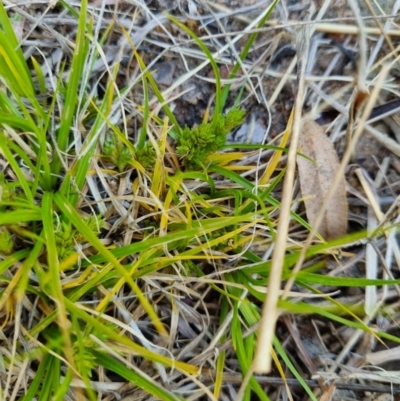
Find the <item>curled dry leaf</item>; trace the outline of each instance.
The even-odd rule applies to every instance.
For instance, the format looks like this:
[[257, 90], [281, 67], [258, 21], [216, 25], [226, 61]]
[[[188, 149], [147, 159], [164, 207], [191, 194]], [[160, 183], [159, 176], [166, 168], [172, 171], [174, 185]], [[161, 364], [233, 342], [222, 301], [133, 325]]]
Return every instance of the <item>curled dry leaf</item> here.
[[[299, 151], [311, 159], [309, 160], [303, 156], [297, 155], [297, 161], [299, 172], [301, 191], [305, 203], [307, 218], [312, 227], [331, 186], [334, 178], [339, 168], [339, 162], [335, 149], [325, 134], [324, 129], [314, 121], [305, 119], [299, 139]], [[343, 175], [333, 195], [329, 200], [323, 219], [318, 230], [322, 237], [327, 240], [339, 237], [345, 235], [347, 231], [348, 210], [345, 179]]]

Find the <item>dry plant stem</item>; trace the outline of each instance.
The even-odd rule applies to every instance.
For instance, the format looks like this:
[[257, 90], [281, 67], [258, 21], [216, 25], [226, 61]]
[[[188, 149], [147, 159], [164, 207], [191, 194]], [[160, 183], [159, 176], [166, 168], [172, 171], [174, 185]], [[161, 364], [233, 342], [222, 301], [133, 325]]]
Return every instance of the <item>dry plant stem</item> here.
[[[315, 31], [319, 32], [328, 33], [348, 35], [359, 35], [359, 27], [351, 25], [331, 23], [320, 23], [315, 25]], [[381, 35], [381, 32], [379, 28], [365, 27], [365, 33], [369, 35]], [[387, 36], [400, 36], [400, 30], [396, 29], [392, 29], [385, 32]], [[280, 21], [276, 20], [271, 20], [266, 23], [268, 26], [280, 27], [281, 25]], [[393, 16], [385, 16], [385, 18], [395, 17]], [[294, 25], [298, 25], [297, 21]]]
[[[339, 21], [348, 20], [353, 21], [354, 18], [343, 18], [327, 20], [325, 21], [335, 21], [332, 23], [328, 22], [316, 23], [313, 20], [311, 23], [315, 26], [315, 31], [327, 33], [339, 34], [337, 33], [345, 34], [358, 35], [359, 31], [357, 26], [341, 24], [336, 23]], [[235, 14], [256, 8], [260, 8], [265, 2], [261, 1], [253, 6], [234, 11], [230, 8], [220, 4], [208, 3], [215, 9], [225, 13]], [[284, 23], [283, 25], [281, 20], [270, 20], [265, 23], [267, 25], [278, 28], [286, 28], [295, 25], [299, 25], [298, 20], [294, 23]], [[382, 33], [380, 28], [366, 27], [366, 33], [370, 35], [381, 35]], [[398, 17], [396, 13], [392, 13], [392, 15], [373, 16], [372, 18], [376, 21], [380, 19], [386, 19]], [[392, 29], [385, 32], [387, 36], [400, 36], [400, 30]], [[252, 22], [250, 18], [244, 15], [237, 15], [236, 19], [240, 20], [246, 23]], [[371, 19], [371, 17], [361, 17], [364, 20]], [[303, 24], [309, 24], [310, 22], [301, 22]]]
[[275, 102], [279, 96], [283, 88], [287, 83], [290, 77], [292, 72], [296, 65], [297, 61], [297, 56], [295, 56], [291, 62], [287, 70], [278, 84], [274, 92], [271, 96], [268, 101], [268, 105], [269, 107], [273, 106]]
[[290, 211], [294, 178], [296, 166], [296, 157], [298, 144], [298, 140], [301, 126], [302, 108], [305, 90], [305, 80], [304, 78], [308, 60], [309, 38], [309, 32], [307, 24], [298, 37], [298, 93], [296, 99], [292, 129], [292, 134], [291, 143], [288, 155], [287, 172], [285, 176], [280, 215], [277, 231], [277, 239], [272, 258], [271, 272], [269, 277], [268, 292], [266, 300], [263, 306], [262, 315], [260, 326], [257, 350], [252, 367], [253, 371], [261, 373], [268, 373], [271, 369], [271, 357], [270, 353], [277, 320], [279, 316], [279, 312], [277, 308], [282, 271], [282, 265], [286, 247], [288, 228], [290, 220]]
[[360, 91], [366, 91], [366, 76], [367, 72], [365, 67], [367, 64], [367, 37], [366, 28], [362, 20], [360, 10], [358, 4], [356, 0], [348, 0], [348, 3], [352, 10], [357, 22], [359, 29], [358, 37], [359, 43], [359, 49], [357, 63], [357, 89]]
[[[384, 220], [384, 215], [380, 208], [378, 197], [371, 181], [365, 171], [364, 172], [358, 168], [355, 172], [358, 177], [368, 199], [369, 203], [369, 209], [375, 213], [371, 218], [377, 219], [376, 225], [368, 230], [371, 232], [377, 228], [378, 221], [380, 225]], [[398, 246], [395, 241], [391, 244], [391, 237], [396, 230], [395, 228], [385, 232], [387, 240], [387, 252], [393, 252], [397, 263], [399, 264], [400, 258]], [[387, 264], [384, 260], [380, 262], [385, 266], [384, 279], [389, 277], [390, 264], [391, 266], [390, 260]], [[375, 248], [372, 242], [371, 244], [367, 244], [366, 261], [368, 273], [368, 266], [369, 262], [368, 257], [368, 246]], [[371, 254], [375, 254], [377, 263], [378, 254], [375, 249], [370, 250]], [[377, 304], [377, 298], [370, 303], [372, 311], [372, 306]], [[367, 301], [368, 290], [375, 287], [371, 286], [368, 286], [366, 290], [366, 299]], [[387, 290], [387, 286], [383, 286], [383, 294], [386, 294]], [[383, 295], [380, 300], [382, 304], [385, 299], [384, 295]], [[367, 316], [371, 316], [367, 312]]]
[[[362, 336], [365, 332], [361, 329], [357, 329], [352, 335], [345, 345], [343, 347], [337, 357], [336, 356], [335, 362], [327, 371], [333, 373], [338, 367], [338, 366], [355, 346], [359, 341]], [[381, 300], [375, 307], [375, 308], [371, 313], [371, 317], [367, 317], [363, 319], [363, 323], [365, 326], [369, 326], [372, 320], [383, 304]]]
[[367, 364], [374, 365], [378, 365], [386, 363], [389, 361], [399, 360], [400, 358], [400, 346], [396, 347], [390, 349], [376, 352], [370, 353], [365, 356], [365, 360]]
[[[382, 35], [379, 41], [382, 42], [384, 38], [389, 47], [393, 53], [397, 53], [392, 42], [389, 36], [386, 32], [380, 21], [376, 18], [376, 14], [369, 0], [364, 0], [364, 2], [372, 16], [373, 16], [376, 24]], [[397, 11], [400, 5], [400, 2], [397, 0], [395, 4], [393, 6], [392, 13], [397, 13]], [[387, 21], [386, 25], [390, 26], [390, 22], [388, 21]], [[378, 42], [377, 51], [381, 45]], [[370, 64], [366, 64], [367, 67]]]
[[382, 85], [390, 69], [389, 65], [384, 65], [379, 75], [375, 86], [367, 103], [361, 118], [353, 135], [348, 148], [346, 150], [337, 173], [333, 181], [331, 189], [330, 189], [318, 215], [302, 249], [297, 262], [293, 270], [292, 276], [288, 281], [285, 287], [284, 299], [287, 295], [286, 294], [291, 288], [294, 282], [294, 276], [300, 269], [304, 261], [306, 252], [310, 245], [321, 223], [330, 198], [335, 191], [344, 173], [346, 167], [352, 155], [358, 140], [363, 131], [364, 126], [372, 110], [377, 99]]
[[[241, 34], [236, 36], [228, 43], [216, 52], [212, 54], [213, 59], [218, 59], [221, 53], [222, 54], [238, 41], [244, 36], [255, 26], [261, 21], [265, 14], [266, 13], [261, 13], [259, 17], [254, 20], [252, 20], [250, 24], [245, 28]], [[210, 63], [209, 59], [206, 59], [199, 65], [195, 68], [189, 71], [185, 74], [170, 87], [163, 92], [163, 96], [166, 98], [180, 85], [184, 82], [186, 82], [189, 78], [193, 76], [202, 69]], [[152, 99], [150, 102], [150, 105], [156, 101], [156, 99]]]
[[[342, 389], [356, 391], [364, 391], [399, 394], [400, 392], [400, 388], [387, 386], [379, 386], [371, 384], [362, 384], [342, 382], [336, 382], [335, 385], [337, 389]], [[256, 376], [256, 380], [261, 384], [266, 384], [278, 386], [282, 386], [286, 383], [292, 387], [302, 388], [302, 384], [297, 381], [297, 379], [287, 378], [284, 380], [280, 377], [276, 377]], [[90, 381], [90, 383], [94, 390], [99, 391], [107, 392], [118, 391], [126, 382], [112, 382]], [[230, 373], [232, 374], [224, 374], [223, 382], [227, 384], [233, 383], [236, 384], [242, 382], [242, 376], [239, 374]], [[86, 383], [78, 379], [73, 379], [71, 383], [72, 387], [78, 387], [87, 388]], [[208, 371], [202, 380], [207, 383], [214, 379], [216, 373]], [[319, 381], [309, 379], [308, 380], [304, 380], [309, 387], [320, 387]], [[400, 350], [394, 349], [394, 355], [398, 359], [400, 358], [399, 353]], [[370, 358], [375, 361], [385, 360], [385, 356], [382, 353], [382, 358]], [[381, 351], [384, 352], [388, 352], [389, 356], [393, 357], [390, 351]]]
[[355, 122], [366, 99], [368, 92], [366, 84], [366, 78], [367, 70], [366, 72], [367, 58], [367, 37], [364, 24], [360, 16], [361, 15], [357, 0], [348, 0], [348, 3], [351, 8], [359, 26], [359, 50], [357, 60], [357, 65], [356, 86], [354, 89], [353, 97], [350, 109], [346, 134], [346, 148], [348, 147]]
[[[357, 169], [356, 173], [365, 191], [370, 202], [367, 213], [368, 219], [367, 225], [369, 233], [376, 229], [378, 219], [382, 214], [380, 210], [376, 192], [365, 175], [361, 169]], [[365, 260], [366, 270], [366, 278], [371, 279], [377, 279], [378, 275], [378, 255], [371, 243], [367, 243], [366, 248], [366, 256]], [[366, 286], [365, 293], [364, 310], [367, 316], [371, 317], [373, 312], [378, 301], [378, 294], [376, 286]]]
[[382, 133], [374, 127], [373, 127], [369, 125], [365, 125], [365, 130], [369, 132], [373, 137], [390, 151], [396, 155], [396, 156], [400, 157], [400, 144], [398, 143], [387, 135], [383, 133]]

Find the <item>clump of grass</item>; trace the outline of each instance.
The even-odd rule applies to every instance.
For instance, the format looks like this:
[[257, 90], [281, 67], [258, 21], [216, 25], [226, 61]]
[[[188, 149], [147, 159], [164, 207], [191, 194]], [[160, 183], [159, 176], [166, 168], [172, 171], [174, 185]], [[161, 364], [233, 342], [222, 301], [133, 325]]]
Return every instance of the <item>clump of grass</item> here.
[[8, 255], [12, 253], [13, 251], [14, 246], [14, 242], [11, 234], [7, 227], [0, 227], [0, 254], [4, 255]]
[[[157, 153], [156, 150], [151, 142], [147, 142], [143, 147], [143, 148], [137, 150], [136, 155], [138, 161], [143, 167], [148, 169], [150, 168], [154, 168], [156, 161], [157, 157]], [[156, 145], [159, 146], [159, 144]]]
[[237, 127], [241, 125], [244, 119], [245, 111], [235, 107], [229, 110], [226, 115], [220, 115], [214, 120], [210, 122], [203, 122], [197, 127], [190, 129], [186, 125], [178, 139], [177, 154], [184, 158], [185, 162], [188, 166], [200, 166], [204, 167], [207, 157], [218, 152], [225, 146], [226, 142], [227, 134]]
[[[66, 259], [76, 252], [75, 248], [78, 245], [85, 242], [85, 236], [80, 233], [71, 223], [70, 221], [64, 220], [60, 220], [56, 225], [54, 230], [55, 232], [55, 238], [56, 248], [58, 256], [60, 263], [61, 263]], [[86, 220], [87, 229], [98, 235], [99, 232], [102, 227], [104, 222], [101, 216], [89, 216]]]
[[103, 158], [107, 161], [109, 161], [118, 168], [119, 172], [123, 172], [129, 164], [133, 157], [129, 149], [120, 141], [113, 135], [110, 139], [106, 140], [103, 146]]
[[157, 157], [157, 154], [152, 143], [148, 142], [141, 148], [134, 147], [129, 149], [116, 136], [112, 135], [111, 138], [104, 142], [103, 149], [103, 154], [102, 156], [104, 160], [109, 162], [116, 166], [119, 172], [125, 171], [127, 167], [132, 165], [132, 161], [136, 161], [142, 165], [146, 169], [154, 168]]
[[[91, 74], [102, 45], [108, 40], [113, 26], [95, 30], [94, 20], [87, 18], [88, 2], [83, 0], [78, 11], [62, 0], [63, 7], [78, 22], [71, 63], [63, 64], [67, 79], [62, 74], [54, 80], [54, 98], [44, 105], [36, 98], [46, 91], [46, 79], [37, 60], [26, 61], [4, 7], [0, 2], [0, 75], [8, 93], [0, 91], [0, 154], [6, 162], [4, 172], [0, 174], [0, 306], [3, 332], [1, 364], [1, 398], [13, 397], [22, 401], [76, 399], [97, 400], [101, 394], [114, 392], [117, 381], [139, 399], [151, 398], [172, 401], [205, 396], [214, 400], [220, 398], [225, 389], [224, 374], [235, 375], [239, 383], [251, 368], [257, 337], [254, 327], [258, 322], [271, 267], [266, 251], [275, 246], [277, 218], [280, 202], [275, 192], [286, 172], [278, 164], [291, 131], [286, 130], [279, 147], [267, 145], [244, 145], [241, 152], [217, 152], [228, 149], [225, 136], [243, 122], [245, 113], [238, 101], [224, 116], [229, 84], [223, 88], [216, 60], [205, 43], [179, 21], [172, 19], [198, 45], [213, 68], [216, 79], [214, 114], [197, 127], [180, 127], [174, 114], [133, 44], [132, 49], [141, 73], [132, 86], [142, 84], [145, 104], [138, 106], [141, 131], [131, 137], [123, 123], [115, 122], [115, 111], [125, 107], [125, 95], [132, 87], [118, 88], [119, 64], [107, 69], [100, 97], [91, 85]], [[305, 292], [319, 292], [318, 286], [354, 286], [383, 285], [391, 281], [328, 276], [322, 272], [326, 254], [335, 254], [337, 248], [367, 237], [366, 231], [327, 243], [315, 244], [307, 252], [308, 268], [295, 275], [296, 285]], [[368, 332], [372, 331], [362, 321], [362, 306], [325, 297], [331, 302], [326, 305], [313, 305], [304, 299], [295, 303], [283, 300], [279, 307], [296, 316], [317, 315], [324, 319]], [[280, 340], [276, 337], [273, 350], [278, 373], [295, 376], [311, 399], [316, 399]], [[290, 280], [302, 246], [300, 233], [295, 241], [287, 241], [283, 280]], [[260, 150], [269, 150], [270, 162], [260, 184], [242, 172], [256, 171], [260, 166], [246, 159]], [[252, 376], [245, 389], [243, 399], [269, 400], [266, 388]], [[229, 78], [233, 79], [254, 43], [258, 32], [252, 32]], [[152, 89], [167, 118], [163, 121], [151, 111], [148, 85]], [[292, 211], [293, 230], [310, 230], [310, 226], [296, 213]], [[276, 0], [254, 26], [261, 28], [272, 12]], [[373, 334], [399, 342], [399, 338], [383, 333]], [[171, 390], [171, 383], [183, 383], [176, 392]], [[206, 311], [198, 312], [197, 303]]]

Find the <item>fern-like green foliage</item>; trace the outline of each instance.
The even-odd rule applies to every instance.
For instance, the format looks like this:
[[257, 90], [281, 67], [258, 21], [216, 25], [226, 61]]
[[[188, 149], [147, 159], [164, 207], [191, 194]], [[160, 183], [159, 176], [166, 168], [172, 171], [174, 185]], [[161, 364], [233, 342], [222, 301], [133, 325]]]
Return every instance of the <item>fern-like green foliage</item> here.
[[153, 168], [157, 158], [157, 154], [151, 142], [147, 142], [142, 149], [137, 149], [135, 146], [134, 154], [115, 136], [111, 136], [109, 140], [105, 141], [103, 147], [103, 158], [113, 164], [118, 168], [119, 172], [123, 172], [128, 165], [130, 165], [132, 160], [137, 160], [145, 169]]
[[[55, 229], [55, 235], [57, 251], [61, 262], [62, 261], [69, 257], [74, 252], [74, 246], [81, 243], [85, 240], [84, 236], [77, 230], [73, 227], [71, 223], [66, 221], [61, 221], [59, 225]], [[103, 226], [104, 220], [98, 216], [90, 216], [85, 220], [88, 228], [94, 232], [96, 232]]]
[[157, 155], [156, 151], [151, 142], [147, 142], [142, 149], [137, 149], [136, 152], [136, 158], [139, 163], [146, 169], [153, 168], [155, 165], [157, 157]]
[[108, 160], [112, 163], [118, 168], [119, 172], [123, 172], [129, 163], [133, 156], [127, 147], [115, 136], [111, 136], [111, 138], [104, 142], [103, 149], [104, 158]]
[[0, 227], [0, 255], [8, 255], [12, 253], [13, 251], [14, 246], [14, 242], [11, 233], [8, 231], [7, 227]]
[[27, 199], [21, 190], [20, 192], [20, 184], [17, 182], [8, 182], [5, 177], [3, 172], [0, 172], [0, 211], [6, 210], [8, 206], [2, 205], [2, 201], [3, 202], [23, 201]]
[[[88, 377], [92, 377], [93, 372], [96, 367], [96, 362], [92, 352], [93, 348], [97, 350], [99, 348], [98, 343], [93, 340], [93, 337], [101, 341], [105, 342], [109, 341], [109, 337], [103, 331], [92, 328], [91, 336], [86, 337], [83, 339], [84, 345], [84, 349], [82, 350], [79, 345], [76, 339], [74, 339], [73, 349], [76, 363], [76, 367], [79, 373]], [[115, 331], [118, 329], [117, 325], [110, 323], [105, 323], [106, 327]], [[84, 330], [84, 327], [81, 329]]]
[[183, 131], [178, 141], [177, 153], [185, 159], [185, 163], [190, 167], [200, 166], [204, 166], [208, 156], [217, 152], [226, 144], [227, 135], [230, 131], [238, 126], [243, 122], [245, 114], [245, 110], [237, 108], [231, 108], [226, 115], [220, 115], [217, 119], [207, 123], [202, 123], [197, 127], [191, 129], [186, 126]]

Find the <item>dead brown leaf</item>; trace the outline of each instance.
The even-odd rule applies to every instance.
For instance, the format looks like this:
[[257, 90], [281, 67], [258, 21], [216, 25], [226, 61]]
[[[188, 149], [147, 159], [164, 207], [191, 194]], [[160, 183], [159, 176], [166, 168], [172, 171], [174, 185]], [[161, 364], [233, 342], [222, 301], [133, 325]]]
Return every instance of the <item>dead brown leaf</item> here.
[[[299, 172], [301, 191], [304, 198], [308, 222], [313, 225], [319, 211], [325, 199], [330, 188], [335, 175], [339, 168], [339, 161], [335, 150], [325, 133], [323, 128], [315, 122], [311, 120], [304, 120], [299, 139], [299, 151], [314, 161], [309, 160], [302, 156], [298, 155], [297, 160]], [[317, 231], [327, 240], [339, 237], [345, 235], [347, 231], [348, 210], [345, 179], [343, 176], [335, 192], [329, 201], [320, 226]]]

